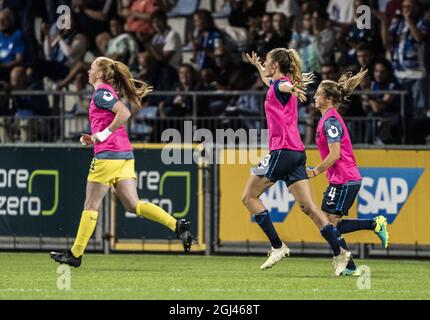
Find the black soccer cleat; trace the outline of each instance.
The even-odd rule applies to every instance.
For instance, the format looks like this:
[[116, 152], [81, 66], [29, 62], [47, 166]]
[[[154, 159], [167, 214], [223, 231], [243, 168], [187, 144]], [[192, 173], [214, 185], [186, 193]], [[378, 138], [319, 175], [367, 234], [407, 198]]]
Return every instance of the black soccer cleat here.
[[55, 261], [61, 264], [66, 264], [73, 267], [78, 268], [81, 264], [82, 256], [78, 258], [75, 258], [70, 250], [65, 250], [67, 251], [59, 252], [50, 252], [50, 257]]
[[193, 238], [190, 231], [190, 222], [184, 219], [181, 219], [177, 221], [176, 232], [179, 238], [181, 239], [184, 249], [185, 252], [190, 252], [191, 247]]

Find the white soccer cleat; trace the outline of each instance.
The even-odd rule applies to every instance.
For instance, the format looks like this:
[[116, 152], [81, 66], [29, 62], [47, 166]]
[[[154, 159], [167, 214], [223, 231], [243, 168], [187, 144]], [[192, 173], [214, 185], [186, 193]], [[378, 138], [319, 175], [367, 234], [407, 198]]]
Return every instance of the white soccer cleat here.
[[348, 263], [351, 258], [351, 252], [344, 250], [346, 249], [341, 248], [341, 250], [340, 254], [333, 259], [333, 264], [332, 262], [335, 271], [335, 275], [338, 276], [340, 276], [345, 269], [348, 264]]
[[263, 270], [270, 268], [277, 263], [283, 258], [290, 255], [290, 249], [284, 244], [286, 243], [282, 243], [282, 247], [278, 249], [274, 249], [272, 246], [272, 248], [268, 253], [268, 258], [265, 262], [265, 263], [260, 266], [260, 269]]

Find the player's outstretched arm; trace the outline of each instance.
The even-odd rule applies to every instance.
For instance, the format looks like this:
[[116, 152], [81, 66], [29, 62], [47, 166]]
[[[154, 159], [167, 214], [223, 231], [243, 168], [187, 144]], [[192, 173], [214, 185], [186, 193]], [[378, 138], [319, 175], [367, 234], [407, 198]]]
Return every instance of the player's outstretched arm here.
[[265, 70], [260, 61], [260, 59], [257, 54], [253, 51], [250, 56], [247, 52], [246, 55], [246, 56], [250, 63], [256, 67], [259, 72], [260, 76], [262, 80], [265, 84], [266, 86], [270, 86], [270, 78], [265, 76], [264, 72]]
[[290, 84], [286, 82], [283, 82], [279, 84], [279, 91], [283, 92], [284, 93], [290, 93], [298, 98], [302, 103], [306, 101], [307, 99], [306, 92], [303, 90], [299, 89], [292, 84]]

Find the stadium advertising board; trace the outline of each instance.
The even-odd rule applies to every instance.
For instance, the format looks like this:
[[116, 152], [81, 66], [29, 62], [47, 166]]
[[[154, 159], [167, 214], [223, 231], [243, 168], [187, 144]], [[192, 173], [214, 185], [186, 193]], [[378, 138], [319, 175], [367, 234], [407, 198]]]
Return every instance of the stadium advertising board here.
[[0, 155], [0, 236], [33, 237], [74, 237], [82, 211], [85, 195], [85, 185], [89, 167], [92, 157], [92, 150], [81, 148], [47, 148], [29, 147], [17, 148], [1, 147]]
[[[161, 207], [177, 219], [185, 218], [191, 222], [191, 233], [197, 237], [198, 243], [193, 246], [193, 251], [205, 249], [200, 243], [203, 238], [202, 214], [201, 175], [198, 164], [175, 164], [165, 165], [161, 160], [162, 145], [134, 145], [135, 163], [138, 193], [140, 200], [151, 202]], [[112, 225], [116, 240], [113, 244], [113, 248], [117, 250], [182, 251], [182, 246], [174, 233], [164, 226], [144, 218], [140, 218], [135, 215], [125, 211], [120, 202], [116, 201], [115, 210], [112, 215], [113, 219]]]
[[[430, 244], [430, 234], [427, 227], [430, 223], [430, 216], [428, 212], [428, 190], [430, 190], [430, 151], [392, 150], [355, 150], [356, 157], [363, 180], [359, 195], [349, 213], [350, 218], [370, 219], [382, 214], [388, 219], [390, 235], [390, 242], [394, 244], [417, 244], [426, 245]], [[250, 174], [251, 165], [224, 164], [220, 166], [220, 242], [266, 241], [265, 236], [254, 222], [252, 222], [249, 214], [241, 202], [241, 196], [243, 188]], [[281, 238], [289, 242], [309, 242], [320, 243], [324, 242], [317, 229], [308, 217], [301, 212], [292, 195], [286, 187], [285, 183], [278, 182], [260, 197], [269, 211]], [[329, 184], [324, 174], [314, 179], [310, 179], [313, 196], [318, 206], [321, 205], [322, 195]], [[344, 235], [349, 243], [379, 243], [378, 238], [371, 232], [362, 231]], [[320, 163], [321, 159], [317, 150], [307, 150], [307, 165], [312, 166]], [[222, 151], [221, 159], [232, 152], [238, 154], [240, 151]]]

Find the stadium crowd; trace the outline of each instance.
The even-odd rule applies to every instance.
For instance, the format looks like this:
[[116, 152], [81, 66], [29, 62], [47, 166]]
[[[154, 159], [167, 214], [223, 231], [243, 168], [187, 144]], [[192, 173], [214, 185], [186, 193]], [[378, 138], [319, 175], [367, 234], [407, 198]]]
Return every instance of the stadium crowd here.
[[[136, 118], [150, 116], [161, 119], [200, 117], [232, 117], [261, 116], [263, 107], [262, 99], [250, 94], [199, 97], [194, 107], [192, 97], [180, 93], [198, 91], [241, 90], [264, 90], [264, 86], [252, 67], [243, 56], [245, 52], [255, 51], [263, 59], [270, 50], [277, 47], [295, 48], [301, 55], [303, 72], [315, 72], [318, 79], [313, 89], [324, 79], [338, 80], [340, 74], [349, 70], [356, 72], [362, 67], [369, 68], [369, 75], [359, 89], [372, 93], [352, 97], [350, 103], [343, 106], [341, 112], [346, 118], [369, 119], [361, 122], [354, 141], [375, 144], [409, 143], [422, 144], [429, 142], [430, 128], [430, 45], [430, 1], [405, 0], [232, 0], [41, 0], [0, 0], [0, 138], [1, 142], [38, 140], [21, 129], [34, 117], [62, 115], [58, 97], [27, 95], [10, 95], [11, 90], [88, 90], [87, 71], [94, 57], [104, 55], [123, 62], [131, 68], [136, 77], [153, 85], [155, 91], [176, 91], [176, 95], [152, 95], [142, 102], [145, 108], [135, 114]], [[311, 93], [306, 104], [300, 105], [301, 127], [305, 143], [313, 143], [317, 116]], [[90, 95], [77, 95], [66, 112], [69, 117], [87, 116]], [[57, 7], [67, 5], [71, 10], [71, 29], [59, 29]], [[357, 22], [361, 15], [356, 9], [362, 5], [370, 6], [370, 28], [361, 28]], [[401, 117], [402, 98], [397, 94], [377, 94], [382, 90], [405, 90], [409, 93], [403, 101], [405, 119]], [[260, 127], [256, 121], [243, 121], [241, 126], [251, 128]], [[408, 140], [403, 141], [402, 120], [406, 125]], [[369, 122], [376, 117], [381, 119], [375, 122]], [[55, 127], [55, 121], [46, 122]], [[185, 19], [186, 24], [177, 24]], [[149, 140], [157, 139], [155, 134]]]

